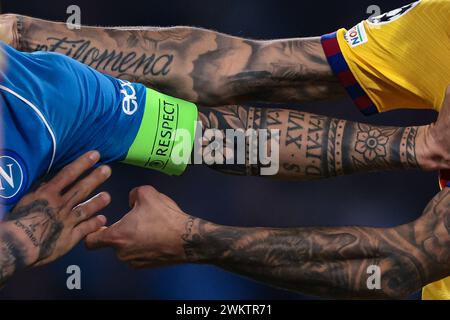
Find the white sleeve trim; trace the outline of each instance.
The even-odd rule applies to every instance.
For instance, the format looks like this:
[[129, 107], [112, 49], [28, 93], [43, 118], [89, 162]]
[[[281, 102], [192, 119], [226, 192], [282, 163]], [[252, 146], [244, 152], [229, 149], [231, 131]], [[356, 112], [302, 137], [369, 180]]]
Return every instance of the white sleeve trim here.
[[56, 138], [54, 133], [48, 122], [43, 114], [35, 105], [25, 98], [19, 94], [12, 90], [2, 85], [0, 85], [0, 89], [5, 91], [13, 95], [19, 99], [27, 105], [36, 113], [43, 123], [47, 129], [51, 137], [53, 145], [53, 150], [51, 160], [47, 170], [47, 174], [50, 171], [53, 165], [55, 159], [56, 153], [56, 146], [57, 148]]

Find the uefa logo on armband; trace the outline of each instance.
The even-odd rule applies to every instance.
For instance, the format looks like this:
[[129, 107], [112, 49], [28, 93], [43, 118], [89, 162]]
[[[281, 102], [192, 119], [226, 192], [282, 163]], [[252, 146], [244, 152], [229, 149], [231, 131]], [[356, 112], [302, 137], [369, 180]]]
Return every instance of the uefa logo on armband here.
[[25, 167], [21, 157], [12, 151], [6, 150], [0, 150], [0, 202], [6, 205], [13, 204], [21, 197], [26, 185], [26, 167]]

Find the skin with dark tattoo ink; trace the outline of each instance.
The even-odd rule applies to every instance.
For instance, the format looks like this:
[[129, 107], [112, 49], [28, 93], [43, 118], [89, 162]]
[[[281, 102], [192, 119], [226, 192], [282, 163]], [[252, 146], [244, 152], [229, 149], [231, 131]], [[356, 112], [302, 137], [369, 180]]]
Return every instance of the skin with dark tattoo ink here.
[[25, 206], [16, 208], [13, 215], [7, 216], [6, 221], [13, 221], [18, 228], [23, 230], [34, 246], [39, 249], [39, 259], [47, 257], [51, 254], [54, 248], [56, 241], [60, 235], [64, 225], [59, 220], [57, 214], [54, 209], [49, 206], [49, 202], [45, 200], [37, 200]]
[[[186, 214], [170, 198], [147, 186], [135, 189], [130, 195], [131, 211], [115, 224], [90, 235], [86, 239], [88, 247], [92, 249], [111, 246], [115, 248], [120, 259], [135, 268], [157, 267], [182, 263], [210, 264], [247, 277], [282, 288], [312, 295], [337, 298], [400, 298], [408, 296], [426, 285], [450, 275], [450, 189], [444, 190], [431, 201], [420, 218], [412, 223], [393, 228], [342, 227], [338, 228], [325, 228], [317, 227], [282, 229], [262, 228], [243, 228], [218, 225]], [[380, 289], [372, 290], [367, 285], [368, 271], [373, 265], [380, 269]]]
[[[344, 92], [337, 80], [333, 75], [322, 48], [319, 38], [292, 39], [271, 41], [260, 41], [244, 39], [202, 29], [186, 27], [159, 28], [153, 27], [109, 28], [87, 27], [83, 26], [80, 30], [69, 30], [64, 23], [58, 23], [17, 15], [3, 15], [3, 20], [14, 21], [13, 25], [9, 27], [10, 32], [16, 35], [6, 40], [20, 50], [27, 51], [41, 50], [58, 52], [67, 55], [100, 71], [124, 79], [142, 83], [169, 94], [206, 105], [221, 105], [246, 101], [287, 102], [298, 102], [344, 96]], [[3, 29], [7, 28], [5, 21]]]
[[[447, 189], [437, 196], [425, 210], [423, 216], [414, 223], [390, 229], [362, 228], [358, 227], [336, 228], [264, 229], [248, 229], [218, 226], [199, 219], [191, 220], [190, 235], [183, 237], [184, 248], [188, 247], [190, 254], [185, 256], [190, 262], [212, 263], [234, 272], [281, 287], [314, 295], [349, 298], [373, 298], [404, 297], [418, 290], [425, 285], [448, 276], [450, 272], [448, 268], [450, 261], [450, 226], [448, 222], [450, 217], [450, 191]], [[382, 289], [373, 291], [367, 288], [367, 269], [372, 265], [379, 266], [382, 272]]]
[[[321, 228], [309, 228], [293, 230], [253, 230], [225, 227], [221, 227], [199, 220], [192, 236], [195, 241], [190, 243], [191, 255], [201, 262], [213, 263], [226, 269], [280, 287], [313, 295], [332, 297], [353, 298], [392, 298], [404, 297], [418, 290], [423, 286], [446, 276], [450, 273], [447, 267], [450, 260], [448, 249], [449, 239], [448, 231], [439, 241], [436, 235], [449, 214], [434, 215], [437, 209], [428, 208], [423, 218], [416, 223], [392, 229], [348, 228], [325, 229]], [[367, 270], [372, 265], [379, 266], [381, 271], [381, 290], [368, 290], [367, 285]], [[435, 248], [426, 248], [425, 243], [437, 241]], [[435, 228], [424, 228], [425, 224], [434, 224]], [[206, 245], [209, 250], [203, 250]]]
[[106, 223], [106, 217], [94, 215], [106, 206], [110, 203], [110, 196], [105, 193], [101, 193], [87, 201], [88, 195], [110, 177], [110, 168], [103, 166], [98, 168], [81, 180], [75, 183], [79, 176], [96, 164], [100, 158], [99, 152], [89, 152], [65, 168], [51, 180], [21, 199], [12, 212], [7, 215], [4, 221], [0, 223], [0, 287], [13, 275], [26, 267], [43, 265], [53, 261], [66, 253], [88, 234], [97, 230]]
[[16, 238], [16, 237], [9, 232], [4, 231], [0, 233], [0, 287], [5, 283], [10, 276], [18, 270], [22, 270], [27, 264], [27, 259], [20, 248], [22, 246]]
[[[363, 172], [387, 170], [399, 168], [433, 170], [436, 164], [427, 150], [431, 126], [417, 127], [384, 127], [329, 118], [304, 112], [282, 109], [268, 109], [240, 106], [211, 107], [199, 107], [199, 116], [204, 132], [208, 129], [217, 129], [222, 132], [224, 146], [234, 146], [234, 148], [225, 148], [224, 161], [231, 158], [236, 161], [222, 165], [215, 164], [210, 167], [223, 172], [240, 175], [260, 175], [261, 164], [249, 164], [248, 157], [250, 138], [245, 137], [245, 164], [238, 164], [236, 160], [243, 151], [237, 149], [238, 141], [228, 141], [226, 133], [229, 129], [239, 130], [243, 133], [250, 129], [280, 130], [280, 170], [277, 176], [283, 178], [297, 180], [305, 180], [325, 178]], [[264, 145], [257, 146], [266, 150], [270, 154], [270, 141]], [[209, 144], [208, 136], [203, 135], [202, 146]], [[442, 147], [436, 149], [446, 150], [445, 142]], [[441, 118], [441, 122], [450, 122], [445, 118]], [[447, 110], [450, 105], [444, 106]]]
[[[210, 106], [239, 101], [294, 102], [339, 96], [342, 92], [330, 69], [318, 38], [296, 39], [269, 41], [253, 41], [201, 29], [184, 27], [162, 28], [149, 27], [135, 28], [111, 28], [83, 27], [79, 30], [69, 30], [64, 23], [57, 23], [16, 15], [1, 15], [2, 29], [9, 28], [12, 43], [20, 49], [31, 51], [38, 49], [61, 52], [108, 74], [141, 82], [170, 94]], [[202, 109], [201, 121], [205, 124], [222, 130], [239, 128], [243, 130], [252, 129], [280, 129], [281, 155], [279, 177], [294, 179], [313, 179], [336, 176], [351, 173], [400, 168], [421, 168], [427, 170], [450, 169], [450, 147], [442, 138], [442, 134], [449, 125], [443, 118], [444, 128], [422, 127], [398, 128], [384, 128], [338, 120], [316, 115], [294, 111], [233, 106], [214, 110]], [[251, 154], [246, 154], [246, 164], [216, 164], [214, 168], [226, 172], [244, 175], [260, 175], [262, 164], [250, 161]], [[269, 153], [271, 143], [257, 147]], [[224, 158], [233, 156], [224, 154]]]

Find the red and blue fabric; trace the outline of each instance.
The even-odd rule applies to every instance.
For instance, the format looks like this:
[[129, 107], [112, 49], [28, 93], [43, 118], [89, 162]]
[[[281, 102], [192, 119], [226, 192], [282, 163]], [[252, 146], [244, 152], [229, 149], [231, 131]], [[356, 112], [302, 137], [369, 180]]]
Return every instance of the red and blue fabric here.
[[344, 87], [351, 98], [360, 111], [365, 115], [372, 115], [378, 113], [378, 109], [370, 98], [358, 82], [352, 73], [343, 55], [338, 42], [336, 32], [322, 36], [321, 40], [323, 48], [330, 66], [336, 76]]

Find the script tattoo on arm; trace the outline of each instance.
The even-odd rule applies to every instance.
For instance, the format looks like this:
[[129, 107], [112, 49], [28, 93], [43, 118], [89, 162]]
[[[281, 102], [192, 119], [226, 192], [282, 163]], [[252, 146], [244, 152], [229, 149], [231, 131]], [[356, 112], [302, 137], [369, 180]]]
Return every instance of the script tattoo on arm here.
[[[204, 131], [210, 129], [217, 129], [223, 132], [224, 138], [228, 129], [245, 131], [250, 130], [280, 130], [279, 147], [280, 152], [278, 177], [299, 180], [326, 178], [354, 173], [404, 168], [411, 169], [421, 167], [421, 159], [416, 153], [421, 144], [417, 142], [419, 135], [423, 134], [423, 127], [385, 127], [347, 121], [298, 111], [282, 109], [270, 109], [241, 106], [228, 106], [213, 108], [200, 107], [200, 119]], [[260, 175], [261, 164], [250, 164], [247, 160], [245, 164], [212, 165], [213, 168], [229, 173], [244, 175]], [[233, 153], [235, 159], [240, 158], [235, 155], [243, 150], [225, 148], [224, 158], [229, 158]], [[267, 154], [270, 154], [270, 141], [257, 147], [266, 149]], [[246, 156], [251, 148], [247, 137], [245, 148]], [[223, 144], [225, 147], [230, 141], [224, 139]], [[204, 138], [203, 145], [209, 143]]]
[[16, 41], [18, 49], [26, 51], [42, 50], [62, 53], [107, 74], [124, 79], [142, 83], [169, 94], [206, 105], [222, 105], [244, 101], [297, 102], [343, 96], [345, 93], [331, 71], [321, 45], [320, 38], [309, 38], [268, 41], [259, 41], [240, 38], [198, 28], [182, 27], [159, 28], [154, 27], [106, 28], [84, 26], [79, 30], [69, 30], [64, 23], [58, 23], [16, 15], [18, 40]]
[[[195, 218], [190, 219], [186, 228], [186, 233], [182, 236], [186, 257], [190, 262], [212, 264], [253, 279], [279, 287], [312, 295], [339, 298], [403, 298], [415, 292], [425, 285], [443, 278], [449, 275], [450, 251], [450, 194], [448, 189], [428, 206], [421, 218], [415, 222], [395, 228], [385, 229], [356, 227], [326, 228], [273, 229], [255, 228], [240, 228], [220, 226]], [[377, 266], [380, 271], [380, 288], [369, 288], [367, 281], [369, 276], [368, 271], [370, 266]]]

